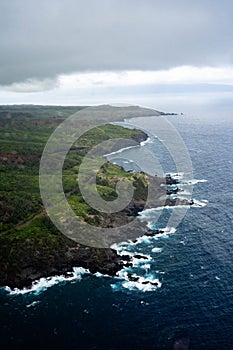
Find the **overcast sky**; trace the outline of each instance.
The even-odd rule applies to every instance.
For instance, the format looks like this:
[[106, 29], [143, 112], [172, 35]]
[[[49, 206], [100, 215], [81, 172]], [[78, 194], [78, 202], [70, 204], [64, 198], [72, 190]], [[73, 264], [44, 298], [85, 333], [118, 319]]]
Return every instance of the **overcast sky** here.
[[184, 94], [194, 92], [190, 86], [186, 89], [184, 85], [196, 85], [205, 84], [204, 91], [196, 91], [196, 93], [216, 93], [219, 86], [219, 93], [231, 96], [233, 89], [233, 0], [84, 0], [44, 0], [40, 1], [28, 0], [0, 0], [0, 104], [8, 103], [87, 104], [103, 102], [103, 98], [130, 99], [136, 94], [138, 98], [160, 93], [159, 88], [166, 94], [182, 90]]

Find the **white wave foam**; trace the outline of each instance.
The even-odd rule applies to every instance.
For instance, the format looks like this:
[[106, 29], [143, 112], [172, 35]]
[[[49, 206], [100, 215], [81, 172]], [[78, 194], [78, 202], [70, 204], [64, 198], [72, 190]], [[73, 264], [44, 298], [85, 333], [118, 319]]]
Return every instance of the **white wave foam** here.
[[[153, 273], [148, 274], [147, 272], [145, 276], [146, 277], [138, 275], [134, 273], [130, 273], [130, 277], [129, 274], [129, 270], [130, 269], [127, 268], [123, 269], [117, 273], [117, 278], [122, 280], [124, 281], [113, 283], [115, 284], [111, 284], [112, 289], [113, 289], [117, 291], [122, 290], [122, 287], [131, 290], [139, 290], [144, 292], [147, 291], [152, 291], [161, 288], [162, 284], [159, 280], [158, 278], [154, 277]], [[140, 267], [148, 272], [150, 268], [150, 264], [145, 264]]]
[[129, 149], [140, 147], [137, 145], [133, 145], [135, 146], [129, 146], [121, 149], [114, 152], [108, 153], [110, 154], [105, 154], [104, 157], [108, 157], [113, 155], [121, 153], [126, 150], [130, 150]]
[[[152, 222], [150, 225], [149, 220], [150, 222], [153, 217], [151, 214], [153, 214], [153, 211], [171, 210], [178, 209], [182, 209], [186, 208], [188, 209], [191, 207], [203, 207], [207, 205], [208, 201], [209, 200], [201, 200], [193, 199], [193, 204], [174, 205], [172, 206], [167, 205], [154, 208], [147, 209], [139, 213], [139, 219], [142, 221], [148, 221], [148, 226], [149, 228], [153, 227], [154, 224]], [[187, 199], [188, 202], [190, 200], [184, 197], [176, 197], [181, 199], [183, 199], [181, 200]]]
[[125, 249], [124, 245], [128, 243], [126, 242], [123, 242], [119, 243], [115, 243], [110, 246], [110, 248], [116, 250], [117, 252], [123, 250], [121, 249]]
[[127, 281], [122, 283], [122, 286], [127, 289], [132, 290], [139, 290], [144, 292], [149, 291], [153, 291], [159, 288], [161, 288], [162, 284], [159, 280], [158, 278], [154, 278], [151, 276], [146, 277], [148, 278], [141, 277], [136, 281]]
[[146, 140], [141, 142], [140, 145], [140, 146], [144, 146], [148, 143], [153, 143], [153, 142], [149, 136]]
[[190, 196], [193, 194], [191, 192], [183, 189], [182, 188], [180, 192], [179, 190], [179, 194], [178, 192], [179, 196], [185, 197], [183, 196]]
[[165, 273], [166, 272], [162, 271], [157, 270], [156, 273], [159, 274], [164, 275]]
[[26, 287], [21, 289], [17, 288], [12, 289], [6, 285], [5, 290], [11, 295], [16, 295], [20, 294], [33, 293], [38, 294], [46, 290], [46, 289], [55, 285], [62, 282], [76, 280], [81, 280], [83, 274], [88, 274], [91, 272], [87, 269], [85, 269], [81, 267], [74, 267], [72, 272], [68, 273], [67, 276], [62, 275], [58, 276], [54, 276], [46, 278], [40, 278], [40, 279], [33, 282], [31, 287], [27, 288]]
[[176, 229], [173, 227], [167, 227], [160, 230], [164, 232], [154, 234], [156, 235], [150, 236], [144, 235], [138, 238], [133, 241], [129, 240], [129, 241], [111, 245], [111, 248], [117, 251], [117, 254], [122, 256], [125, 255], [132, 257], [138, 253], [133, 252], [126, 250], [133, 246], [138, 245], [143, 243], [146, 244], [150, 244], [153, 240], [157, 240], [158, 238], [165, 237], [176, 232]]
[[205, 179], [192, 179], [194, 180], [190, 180], [183, 182], [183, 184], [190, 185], [195, 185], [199, 183], [204, 183], [209, 181]]
[[139, 304], [147, 306], [151, 304], [147, 302], [144, 302], [143, 300], [139, 302], [141, 303]]
[[133, 242], [130, 242], [130, 245], [137, 245], [142, 243], [149, 244], [151, 242], [151, 238], [153, 237], [149, 236], [143, 235], [145, 236], [142, 236], [138, 238]]
[[[161, 232], [154, 235], [155, 236], [151, 236], [148, 238], [155, 239], [155, 240], [161, 237], [165, 237], [176, 232], [176, 229], [173, 227], [167, 227], [162, 229], [161, 228]], [[151, 228], [152, 225], [150, 226], [150, 224], [147, 225]]]
[[133, 266], [137, 266], [143, 262], [152, 260], [152, 258], [150, 255], [142, 254], [137, 252], [133, 252], [126, 250], [125, 244], [126, 245], [129, 247], [136, 244], [136, 242], [132, 242], [128, 241], [130, 242], [124, 242], [124, 245], [118, 244], [114, 244], [110, 247], [115, 250], [116, 250], [118, 255], [123, 256], [127, 256], [131, 257], [131, 261], [133, 265]]
[[153, 253], [158, 253], [162, 252], [162, 248], [154, 247], [152, 250]]
[[139, 215], [139, 219], [142, 221], [146, 221], [147, 215], [145, 215], [149, 213], [145, 213], [146, 210], [151, 211], [150, 214], [151, 213], [154, 211], [171, 210], [179, 208], [183, 208], [185, 207], [189, 208], [191, 206], [189, 205], [175, 205], [171, 206], [167, 205], [166, 206], [162, 206], [154, 208], [148, 209], [147, 209], [144, 211], [140, 213], [138, 213]]
[[135, 162], [132, 160], [128, 160], [123, 162], [125, 164], [130, 164]]
[[176, 229], [173, 227], [165, 227], [165, 228], [161, 230], [163, 230], [165, 234], [171, 234], [176, 232]]
[[147, 273], [148, 271], [151, 267], [151, 265], [149, 264], [143, 264], [145, 265], [141, 265], [140, 268], [145, 270]]
[[156, 207], [156, 208], [152, 208], [146, 209], [141, 212], [138, 213], [139, 217], [139, 219], [144, 219], [144, 218], [146, 219], [149, 215], [155, 211], [160, 210], [162, 210], [157, 208], [163, 208], [162, 209], [165, 207]]
[[28, 308], [33, 307], [40, 303], [40, 301], [35, 301], [31, 303], [25, 306]]
[[97, 272], [93, 274], [94, 276], [99, 277], [104, 277], [109, 278], [109, 275], [100, 273], [101, 272]]
[[[153, 260], [151, 256], [147, 255], [144, 255], [144, 254], [139, 258], [132, 257], [132, 263], [133, 267], [137, 267], [141, 265], [140, 264], [150, 261], [152, 261]], [[136, 253], [135, 255], [137, 255]]]
[[194, 205], [193, 203], [192, 207], [201, 208], [199, 207], [204, 207], [208, 204], [208, 200], [204, 200], [198, 201], [199, 200], [194, 200]]
[[184, 175], [184, 173], [182, 172], [178, 173], [170, 173], [170, 175], [173, 179], [178, 180], [179, 180], [183, 179]]
[[[121, 279], [125, 280], [129, 280], [128, 275], [128, 270], [127, 268], [123, 268], [123, 269], [117, 272], [116, 276], [118, 277], [115, 277]], [[132, 275], [135, 276], [137, 275]]]
[[110, 248], [116, 250], [117, 254], [123, 256], [123, 255], [127, 255], [131, 257], [137, 253], [129, 251], [127, 250], [131, 248], [130, 247], [134, 245], [134, 243], [133, 242], [129, 240], [124, 242], [112, 244]]
[[126, 256], [124, 255], [132, 257], [136, 254], [131, 252], [130, 251], [118, 249], [117, 251], [118, 255], [122, 256]]
[[168, 238], [169, 235], [175, 233], [176, 231], [176, 229], [172, 227], [172, 228], [167, 227], [167, 228], [161, 230], [164, 232], [159, 233], [152, 237], [151, 238], [155, 240], [156, 240], [163, 237], [164, 238]]

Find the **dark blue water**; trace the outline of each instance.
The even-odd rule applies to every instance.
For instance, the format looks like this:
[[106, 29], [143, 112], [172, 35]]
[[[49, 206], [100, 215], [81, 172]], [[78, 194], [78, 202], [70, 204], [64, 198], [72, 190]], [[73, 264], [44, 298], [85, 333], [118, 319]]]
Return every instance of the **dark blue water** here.
[[[216, 121], [206, 120], [203, 124], [199, 118], [170, 117], [172, 121], [183, 138], [189, 150], [192, 160], [195, 179], [207, 179], [208, 182], [195, 184], [193, 196], [199, 200], [209, 200], [208, 204], [201, 208], [190, 208], [175, 233], [128, 248], [146, 254], [150, 254], [153, 259], [150, 263], [149, 271], [144, 270], [146, 276], [151, 274], [162, 283], [161, 287], [150, 291], [134, 290], [123, 287], [121, 282], [110, 278], [85, 275], [79, 280], [57, 284], [39, 294], [31, 293], [12, 295], [3, 290], [0, 291], [1, 304], [0, 309], [0, 343], [2, 349], [136, 349], [173, 349], [174, 339], [185, 336], [190, 338], [190, 349], [197, 350], [208, 349], [233, 349], [233, 194], [233, 140], [233, 121]], [[154, 247], [158, 251], [151, 252]]]

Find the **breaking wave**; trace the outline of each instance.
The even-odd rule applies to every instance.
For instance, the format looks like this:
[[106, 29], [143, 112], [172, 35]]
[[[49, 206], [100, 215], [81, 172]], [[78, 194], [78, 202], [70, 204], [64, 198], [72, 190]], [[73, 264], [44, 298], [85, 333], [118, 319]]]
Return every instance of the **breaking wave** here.
[[81, 280], [82, 276], [85, 274], [90, 274], [90, 271], [81, 267], [74, 267], [72, 272], [67, 273], [65, 277], [65, 275], [55, 276], [44, 278], [40, 278], [40, 279], [33, 282], [31, 287], [26, 288], [26, 287], [21, 289], [17, 288], [12, 289], [6, 285], [5, 290], [11, 295], [15, 295], [31, 293], [38, 294], [55, 285], [59, 283], [76, 280], [76, 281]]

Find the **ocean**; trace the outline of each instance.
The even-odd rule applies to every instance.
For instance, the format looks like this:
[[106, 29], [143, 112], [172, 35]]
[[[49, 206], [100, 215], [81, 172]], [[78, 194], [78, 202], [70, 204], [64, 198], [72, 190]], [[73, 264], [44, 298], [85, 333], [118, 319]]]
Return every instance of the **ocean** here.
[[[119, 278], [88, 274], [85, 270], [77, 268], [68, 280], [61, 277], [39, 281], [32, 291], [12, 291], [2, 288], [0, 292], [0, 343], [2, 349], [72, 349], [85, 350], [92, 349], [111, 350], [130, 349], [134, 350], [145, 349], [181, 349], [200, 350], [233, 349], [233, 185], [232, 156], [233, 146], [233, 120], [220, 115], [212, 119], [204, 115], [200, 114], [167, 117], [184, 141], [191, 158], [193, 173], [192, 185], [195, 204], [190, 207], [177, 227], [166, 227], [169, 217], [176, 208], [162, 210], [159, 221], [156, 221], [157, 210], [149, 210], [140, 214], [140, 219], [146, 221], [150, 228], [166, 228], [164, 233], [151, 237], [142, 237], [135, 242], [124, 242], [117, 246], [118, 251], [133, 255], [139, 254], [145, 258], [134, 258], [133, 269], [121, 271]], [[161, 166], [165, 172], [176, 173], [176, 168], [163, 146], [163, 141], [154, 138], [140, 147], [148, 147], [151, 152], [157, 152], [159, 148]], [[186, 182], [188, 176], [184, 173], [181, 177], [181, 182]], [[131, 158], [134, 150], [124, 150], [124, 158], [129, 151]], [[134, 281], [128, 279], [127, 272], [135, 277]], [[179, 345], [179, 338], [190, 345]], [[188, 191], [190, 184], [185, 183], [183, 187]], [[143, 125], [147, 130], [147, 117]]]

